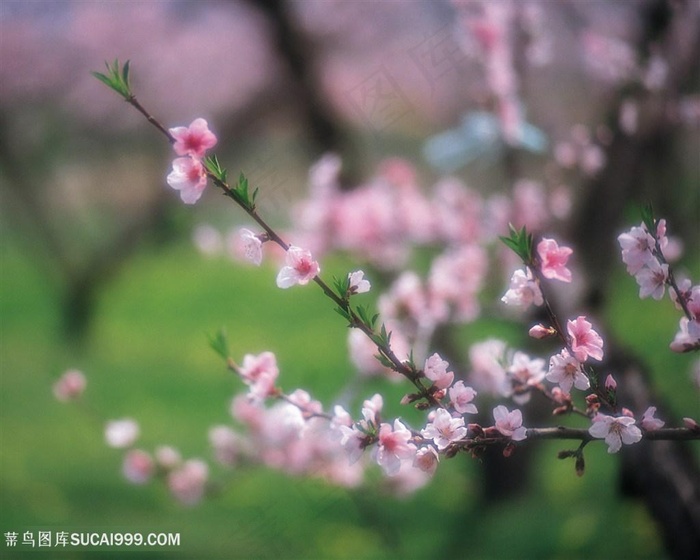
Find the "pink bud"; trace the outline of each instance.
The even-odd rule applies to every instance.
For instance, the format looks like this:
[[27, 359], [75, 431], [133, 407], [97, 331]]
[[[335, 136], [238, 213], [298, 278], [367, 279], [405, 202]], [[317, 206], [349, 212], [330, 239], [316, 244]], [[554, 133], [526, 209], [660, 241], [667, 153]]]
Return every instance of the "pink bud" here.
[[552, 327], [546, 327], [542, 324], [538, 324], [529, 329], [529, 336], [536, 339], [542, 339], [550, 337], [556, 335], [556, 330]]
[[605, 382], [605, 388], [609, 391], [613, 391], [617, 388], [617, 384], [615, 380], [612, 375], [613, 374], [609, 374], [606, 379]]
[[64, 402], [71, 400], [74, 400], [80, 397], [84, 391], [86, 386], [86, 379], [83, 373], [77, 370], [68, 370], [59, 378], [53, 386], [53, 393], [57, 400]]

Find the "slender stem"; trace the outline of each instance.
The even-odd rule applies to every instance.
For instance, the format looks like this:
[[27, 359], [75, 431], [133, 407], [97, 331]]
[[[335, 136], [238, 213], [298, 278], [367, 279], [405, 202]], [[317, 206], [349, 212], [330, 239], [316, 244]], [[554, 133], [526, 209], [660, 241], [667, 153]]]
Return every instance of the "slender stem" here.
[[169, 131], [143, 107], [133, 94], [125, 99], [130, 104], [146, 117], [146, 119], [162, 133], [166, 136], [171, 144], [175, 142], [175, 139]]

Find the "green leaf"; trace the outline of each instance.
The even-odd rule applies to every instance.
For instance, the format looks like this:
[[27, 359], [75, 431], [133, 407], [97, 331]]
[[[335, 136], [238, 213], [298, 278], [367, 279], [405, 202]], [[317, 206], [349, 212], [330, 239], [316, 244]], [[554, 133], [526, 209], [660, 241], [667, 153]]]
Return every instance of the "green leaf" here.
[[387, 357], [382, 354], [375, 354], [375, 358], [384, 366], [391, 369], [394, 369], [394, 365]]
[[344, 300], [347, 298], [347, 294], [349, 287], [349, 277], [342, 278], [340, 279], [334, 276], [333, 278], [334, 284], [336, 291], [340, 298]]
[[221, 328], [215, 335], [209, 335], [209, 339], [210, 347], [225, 360], [226, 360], [230, 357], [230, 353], [227, 336], [225, 329]]
[[107, 62], [105, 62], [107, 73], [93, 72], [90, 73], [127, 100], [132, 97], [131, 89], [129, 81], [130, 61], [127, 61], [121, 68], [117, 58], [111, 65]]
[[503, 243], [517, 254], [525, 264], [531, 264], [533, 251], [533, 236], [529, 234], [524, 225], [520, 230], [516, 230], [512, 224], [509, 224], [510, 237], [498, 236]]
[[656, 237], [656, 221], [654, 215], [654, 210], [650, 201], [642, 207], [641, 213], [643, 222], [647, 229], [649, 233]]
[[351, 322], [351, 319], [350, 315], [347, 310], [346, 310], [339, 306], [338, 306], [334, 308], [336, 312], [346, 319]]

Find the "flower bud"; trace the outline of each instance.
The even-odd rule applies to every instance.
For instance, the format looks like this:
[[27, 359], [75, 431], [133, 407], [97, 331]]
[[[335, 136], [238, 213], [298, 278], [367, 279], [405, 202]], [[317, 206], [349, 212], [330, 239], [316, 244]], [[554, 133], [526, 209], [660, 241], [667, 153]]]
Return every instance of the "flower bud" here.
[[484, 434], [482, 427], [479, 424], [475, 423], [471, 423], [467, 425], [468, 429], [468, 433], [471, 437], [475, 438], [478, 437], [482, 437]]
[[575, 452], [570, 450], [563, 450], [558, 452], [557, 457], [559, 459], [565, 459], [571, 457], [575, 454]]
[[581, 477], [584, 475], [585, 467], [585, 462], [584, 457], [582, 453], [580, 453], [577, 457], [575, 463], [575, 468], [577, 476]]
[[542, 339], [551, 337], [556, 335], [556, 330], [552, 327], [546, 327], [541, 324], [537, 324], [530, 329], [528, 333], [530, 337], [537, 339]]
[[615, 391], [617, 384], [612, 374], [609, 374], [606, 379], [605, 382], [605, 388], [609, 391]]
[[697, 421], [693, 419], [688, 417], [684, 417], [683, 420], [685, 427], [695, 432], [696, 432], [700, 433], [700, 426]]

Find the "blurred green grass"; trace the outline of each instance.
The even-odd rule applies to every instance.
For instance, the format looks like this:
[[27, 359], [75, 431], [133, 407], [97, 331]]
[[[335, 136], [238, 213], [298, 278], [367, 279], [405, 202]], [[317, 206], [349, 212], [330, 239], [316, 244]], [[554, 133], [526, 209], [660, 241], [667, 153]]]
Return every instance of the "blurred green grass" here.
[[[221, 259], [202, 259], [185, 239], [167, 246], [146, 246], [107, 286], [99, 300], [95, 323], [85, 344], [71, 345], [62, 338], [56, 292], [19, 240], [5, 234], [2, 246], [0, 423], [2, 432], [2, 467], [0, 473], [0, 528], [5, 531], [54, 530], [164, 531], [182, 533], [180, 549], [128, 552], [128, 558], [434, 558], [449, 555], [473, 558], [591, 558], [604, 547], [606, 557], [664, 558], [652, 521], [640, 504], [616, 497], [616, 466], [601, 445], [588, 448], [586, 476], [577, 479], [569, 462], [554, 459], [561, 443], [540, 444], [535, 479], [526, 496], [485, 508], [478, 501], [481, 464], [466, 458], [443, 462], [433, 483], [408, 499], [389, 498], [374, 484], [356, 492], [330, 487], [319, 481], [294, 479], [265, 469], [229, 471], [214, 469], [214, 476], [229, 481], [221, 495], [194, 508], [179, 507], [158, 483], [136, 488], [120, 478], [121, 454], [103, 445], [101, 419], [132, 416], [142, 425], [139, 446], [148, 450], [161, 443], [173, 444], [187, 456], [210, 456], [205, 436], [210, 425], [229, 422], [229, 399], [240, 387], [208, 345], [206, 336], [225, 326], [235, 356], [272, 349], [277, 355], [285, 389], [306, 388], [327, 404], [342, 389], [350, 373], [345, 353], [346, 333], [339, 318], [314, 287], [277, 290], [272, 269], [236, 267]], [[661, 392], [684, 414], [698, 404], [687, 374], [691, 358], [664, 351], [678, 318], [668, 302], [639, 302], [633, 280], [621, 274], [616, 279], [609, 318], [614, 332], [652, 366]], [[93, 414], [53, 401], [50, 384], [68, 367], [83, 369], [89, 378], [86, 399]], [[53, 548], [51, 558], [121, 558], [123, 552], [78, 552], [62, 556]], [[403, 414], [397, 403], [404, 388], [390, 387], [389, 414]], [[324, 262], [325, 277], [347, 270], [343, 261]], [[357, 397], [368, 397], [376, 387], [369, 387]], [[0, 545], [0, 557], [8, 552]]]

